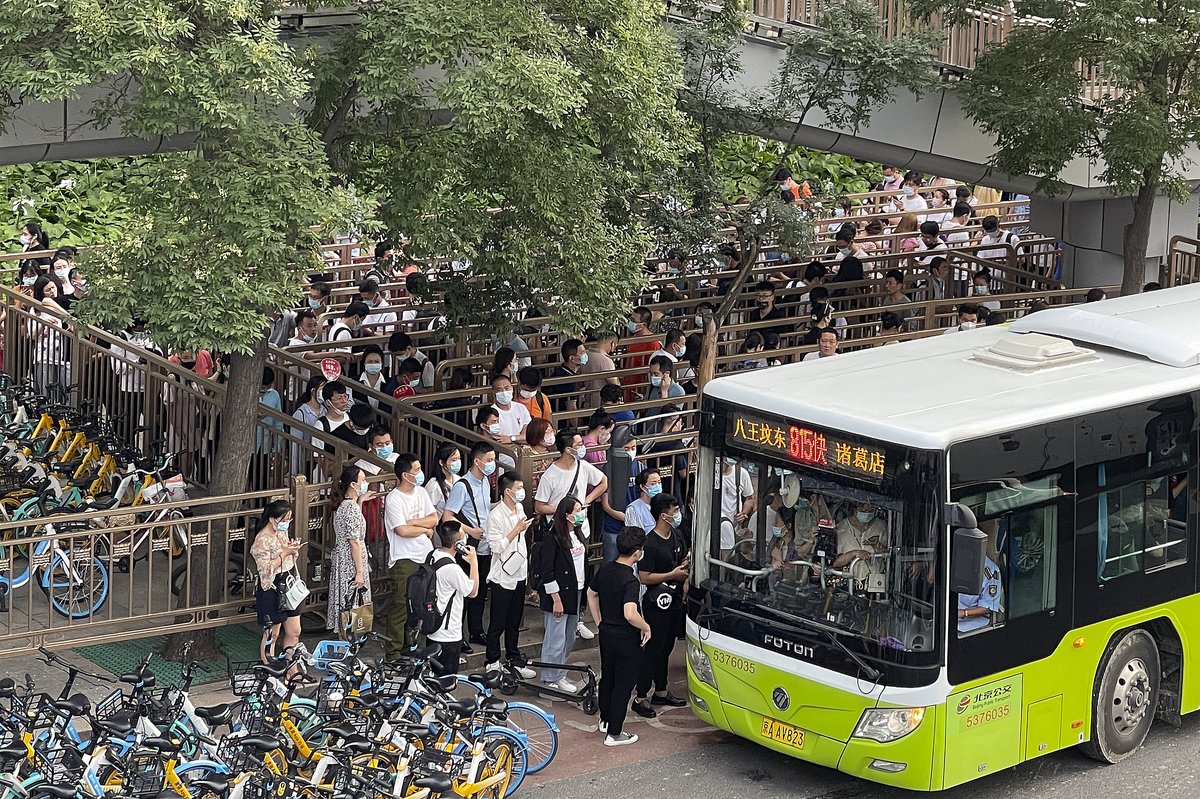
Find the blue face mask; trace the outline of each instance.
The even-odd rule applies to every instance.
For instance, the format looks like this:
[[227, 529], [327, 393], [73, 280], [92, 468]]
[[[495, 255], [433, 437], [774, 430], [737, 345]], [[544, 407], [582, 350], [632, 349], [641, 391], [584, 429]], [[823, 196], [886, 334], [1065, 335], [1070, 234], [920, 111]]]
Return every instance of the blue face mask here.
[[586, 447], [582, 445], [575, 449], [573, 453], [577, 460], [583, 460], [586, 455]]
[[579, 355], [579, 361], [581, 366], [588, 364], [589, 356], [587, 352], [584, 352]]
[[654, 387], [661, 387], [664, 378], [660, 375], [650, 375], [650, 384]]
[[514, 492], [513, 497], [514, 502], [519, 504], [525, 500], [526, 496], [526, 492], [524, 488], [521, 488]]
[[635, 334], [638, 328], [638, 324], [632, 321], [627, 321], [627, 332], [631, 334]]
[[276, 531], [285, 533], [289, 530], [291, 523], [291, 519], [284, 521], [279, 521], [275, 522], [273, 526]]
[[380, 457], [386, 459], [393, 455], [394, 447], [391, 443], [387, 445], [381, 446], [376, 448], [376, 454]]
[[490, 476], [495, 473], [496, 467], [496, 461], [491, 461], [486, 463], [482, 467], [482, 473], [486, 476]]
[[782, 536], [782, 527], [771, 527], [771, 533], [773, 537], [778, 538]]
[[310, 297], [307, 302], [310, 309], [316, 309], [321, 307], [321, 300], [317, 299], [313, 299]]
[[425, 477], [423, 472], [419, 472], [411, 477], [415, 486], [419, 487], [423, 485], [425, 481]]
[[702, 328], [704, 324], [703, 316], [697, 314], [694, 318], [694, 323], [697, 328]]
[[450, 473], [458, 475], [461, 471], [462, 463], [461, 459], [458, 459], [449, 463], [448, 466]]
[[363, 370], [368, 374], [375, 375], [379, 375], [382, 370], [382, 363], [366, 363]]
[[505, 391], [497, 391], [495, 394], [495, 399], [498, 404], [502, 405], [506, 405], [512, 402], [513, 398], [513, 393], [510, 389]]
[[915, 193], [915, 188], [910, 186], [905, 186], [903, 189], [903, 193], [905, 197], [912, 197]]
[[646, 494], [652, 498], [659, 495], [662, 491], [662, 487], [661, 482], [657, 484], [648, 484], [645, 489]]
[[672, 518], [672, 525], [676, 527], [680, 525], [682, 521], [682, 512], [677, 510]]

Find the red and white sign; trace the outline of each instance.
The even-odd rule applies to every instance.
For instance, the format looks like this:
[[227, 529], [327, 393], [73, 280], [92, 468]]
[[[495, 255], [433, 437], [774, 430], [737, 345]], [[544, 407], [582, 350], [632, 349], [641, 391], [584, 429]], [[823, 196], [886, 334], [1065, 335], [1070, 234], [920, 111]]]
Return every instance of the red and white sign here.
[[326, 358], [321, 360], [321, 369], [322, 373], [327, 380], [332, 381], [337, 380], [341, 374], [341, 368], [340, 364], [336, 359], [330, 358]]

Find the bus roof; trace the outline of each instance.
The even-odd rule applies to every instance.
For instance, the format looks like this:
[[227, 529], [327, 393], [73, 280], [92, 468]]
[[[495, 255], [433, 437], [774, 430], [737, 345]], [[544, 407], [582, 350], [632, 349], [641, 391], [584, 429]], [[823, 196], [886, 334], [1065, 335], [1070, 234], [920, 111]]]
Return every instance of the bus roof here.
[[[1189, 391], [1200, 388], [1200, 283], [1076, 306], [1040, 311], [1007, 325], [929, 337], [895, 346], [883, 346], [803, 363], [734, 374], [712, 381], [705, 391], [708, 396], [777, 415], [914, 447], [943, 449], [953, 443]], [[978, 351], [1034, 344], [1062, 345], [1075, 353], [1053, 368], [1008, 368]]]

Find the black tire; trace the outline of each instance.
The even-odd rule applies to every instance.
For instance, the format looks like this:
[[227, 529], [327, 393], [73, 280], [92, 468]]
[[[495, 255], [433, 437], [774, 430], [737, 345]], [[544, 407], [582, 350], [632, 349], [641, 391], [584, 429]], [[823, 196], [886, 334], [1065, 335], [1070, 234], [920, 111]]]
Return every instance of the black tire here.
[[589, 696], [584, 699], [581, 705], [581, 708], [585, 714], [590, 716], [596, 714], [598, 710], [598, 700], [593, 696]]
[[1134, 629], [1124, 635], [1108, 650], [1096, 677], [1093, 694], [1093, 715], [1091, 727], [1091, 740], [1081, 745], [1083, 754], [1105, 763], [1115, 764], [1129, 757], [1142, 745], [1154, 720], [1160, 690], [1161, 668], [1158, 646], [1150, 633], [1142, 629]]
[[518, 683], [515, 677], [506, 671], [501, 677], [499, 688], [501, 694], [507, 696], [511, 696], [516, 694], [518, 687]]

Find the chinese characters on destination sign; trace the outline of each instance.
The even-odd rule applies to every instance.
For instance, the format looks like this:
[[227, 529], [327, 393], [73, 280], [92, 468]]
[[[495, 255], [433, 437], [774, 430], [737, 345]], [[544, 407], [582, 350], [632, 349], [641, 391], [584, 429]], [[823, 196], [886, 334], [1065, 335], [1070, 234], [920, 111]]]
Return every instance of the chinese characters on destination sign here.
[[885, 471], [886, 457], [883, 450], [842, 441], [825, 432], [793, 424], [786, 425], [738, 414], [733, 417], [732, 439], [760, 450], [766, 450], [806, 465], [876, 479], [883, 478]]

